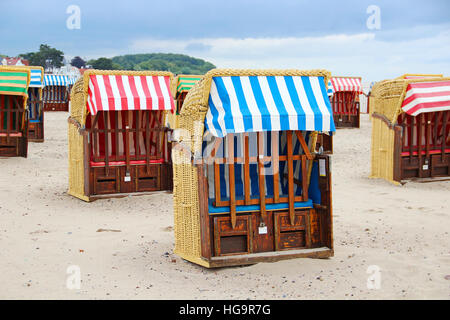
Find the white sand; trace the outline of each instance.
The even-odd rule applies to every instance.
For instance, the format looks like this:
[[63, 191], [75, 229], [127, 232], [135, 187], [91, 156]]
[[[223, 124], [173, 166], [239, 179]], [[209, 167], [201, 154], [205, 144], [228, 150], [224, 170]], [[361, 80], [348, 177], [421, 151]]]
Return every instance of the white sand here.
[[[450, 274], [450, 182], [411, 183], [398, 187], [382, 180], [368, 179], [370, 167], [370, 122], [367, 115], [362, 115], [362, 128], [339, 130], [335, 138], [333, 161], [333, 188], [335, 257], [323, 260], [301, 259], [239, 267], [208, 270], [184, 261], [173, 254], [174, 237], [173, 230], [172, 195], [167, 193], [86, 203], [68, 195], [67, 124], [67, 113], [46, 113], [45, 144], [29, 143], [29, 158], [0, 158], [0, 298], [19, 299], [235, 299], [415, 299], [450, 299], [450, 280], [444, 278]], [[82, 288], [70, 290], [66, 288], [67, 266], [77, 265], [81, 268]], [[376, 264], [381, 270], [381, 288], [373, 291], [367, 288], [367, 267]], [[99, 228], [121, 230], [121, 232], [96, 232]]]

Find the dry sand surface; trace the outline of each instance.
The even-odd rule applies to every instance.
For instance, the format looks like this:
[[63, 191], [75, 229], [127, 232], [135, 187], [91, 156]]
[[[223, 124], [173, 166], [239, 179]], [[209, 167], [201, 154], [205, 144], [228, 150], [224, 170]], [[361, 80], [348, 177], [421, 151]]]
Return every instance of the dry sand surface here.
[[[362, 129], [338, 129], [332, 158], [335, 256], [329, 259], [299, 259], [241, 267], [208, 270], [185, 261], [173, 254], [174, 238], [173, 231], [172, 194], [163, 192], [150, 195], [98, 201], [88, 204], [67, 194], [68, 179], [67, 113], [46, 113], [45, 144], [29, 143], [29, 158], [0, 158], [0, 298], [9, 299], [278, 299], [450, 299], [450, 182], [420, 183], [410, 182], [403, 186], [395, 186], [382, 180], [369, 180], [371, 126], [368, 115], [362, 115]], [[82, 283], [79, 290], [66, 288], [67, 268], [72, 265], [80, 266]], [[375, 264], [381, 269], [381, 288], [371, 290], [367, 288], [368, 268]], [[98, 229], [113, 229], [121, 232], [97, 232]]]

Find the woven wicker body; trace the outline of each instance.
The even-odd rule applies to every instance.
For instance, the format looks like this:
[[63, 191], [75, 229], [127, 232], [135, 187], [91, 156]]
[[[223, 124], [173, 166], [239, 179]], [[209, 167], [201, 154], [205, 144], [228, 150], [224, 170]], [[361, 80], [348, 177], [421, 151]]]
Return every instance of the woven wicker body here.
[[[328, 200], [326, 212], [323, 212], [323, 217], [327, 217], [323, 227], [326, 232], [324, 244], [315, 248], [295, 250], [263, 250], [258, 252], [255, 248], [247, 254], [218, 255], [213, 253], [216, 241], [216, 252], [221, 249], [217, 247], [217, 237], [213, 235], [221, 232], [214, 226], [214, 222], [219, 224], [229, 219], [228, 215], [222, 215], [215, 218], [208, 215], [208, 182], [205, 176], [205, 163], [196, 163], [192, 161], [194, 155], [202, 151], [202, 142], [205, 129], [204, 124], [206, 114], [208, 110], [211, 82], [214, 77], [245, 76], [322, 76], [327, 84], [331, 74], [324, 70], [301, 71], [297, 70], [241, 70], [215, 69], [210, 71], [190, 90], [185, 99], [179, 118], [179, 127], [172, 152], [174, 185], [174, 211], [175, 253], [185, 259], [208, 268], [226, 266], [250, 264], [260, 262], [271, 262], [290, 258], [307, 257], [320, 258], [333, 256], [331, 212], [331, 179], [326, 182], [330, 183], [328, 191], [324, 197]], [[250, 224], [253, 218], [258, 218], [259, 214], [254, 212], [253, 215], [241, 215], [237, 217], [238, 221]], [[315, 131], [311, 144], [315, 146], [317, 139], [317, 134]]]
[[[139, 76], [162, 76], [169, 77], [172, 83], [173, 75], [168, 72], [136, 71], [121, 71], [87, 70], [80, 79], [76, 82], [71, 91], [71, 113], [68, 120], [69, 124], [68, 132], [69, 140], [69, 194], [86, 201], [90, 201], [100, 198], [114, 196], [121, 196], [138, 192], [142, 194], [143, 190], [149, 191], [168, 190], [172, 188], [172, 170], [169, 156], [167, 161], [151, 161], [149, 156], [143, 160], [131, 162], [127, 154], [127, 161], [107, 161], [107, 163], [93, 164], [91, 152], [93, 143], [92, 138], [92, 130], [87, 129], [89, 113], [87, 106], [89, 80], [91, 75], [116, 75]], [[114, 122], [110, 122], [110, 136], [118, 137], [118, 131], [124, 132], [124, 128], [114, 128]], [[152, 111], [127, 111], [133, 113], [130, 123], [137, 120], [140, 112], [146, 112], [149, 118]], [[135, 132], [131, 124], [123, 135], [124, 137]], [[125, 149], [130, 149], [128, 139], [124, 144]], [[105, 115], [102, 121], [110, 121], [110, 116]], [[164, 131], [166, 135], [165, 129], [161, 127], [160, 132]], [[167, 112], [161, 111], [164, 117]], [[107, 111], [110, 113], [119, 111]], [[164, 123], [164, 119], [160, 122]]]
[[[30, 67], [6, 66], [0, 66], [0, 75], [3, 81], [0, 84], [0, 156], [11, 157], [19, 156], [23, 157], [27, 157], [28, 145], [28, 117], [27, 113], [28, 103], [28, 89], [30, 82]], [[12, 78], [12, 82], [7, 80]]]
[[[427, 153], [422, 157], [421, 152], [410, 152], [403, 146], [405, 143], [405, 137], [408, 133], [407, 123], [403, 119], [403, 124], [399, 124], [399, 119], [405, 118], [406, 116], [402, 109], [402, 104], [405, 98], [407, 87], [409, 83], [427, 82], [436, 81], [449, 80], [450, 78], [444, 78], [439, 75], [411, 74], [407, 74], [392, 80], [385, 80], [378, 82], [373, 86], [370, 97], [370, 104], [372, 115], [372, 131], [371, 178], [382, 178], [395, 184], [398, 184], [406, 179], [413, 178], [427, 178], [448, 175], [447, 163], [449, 162], [448, 155], [442, 153], [439, 161], [439, 156], [435, 156], [430, 154], [429, 150], [422, 150]], [[435, 125], [434, 120], [436, 113], [431, 113], [426, 115], [432, 117], [429, 122], [418, 116], [414, 119], [409, 121], [415, 121], [416, 125], [419, 120], [424, 123], [423, 132], [424, 135], [429, 126]], [[404, 79], [410, 76], [419, 78]], [[442, 115], [437, 115], [441, 118], [437, 119], [442, 122]], [[429, 168], [434, 166], [430, 163], [433, 162], [435, 168]], [[417, 126], [414, 130], [418, 131]]]

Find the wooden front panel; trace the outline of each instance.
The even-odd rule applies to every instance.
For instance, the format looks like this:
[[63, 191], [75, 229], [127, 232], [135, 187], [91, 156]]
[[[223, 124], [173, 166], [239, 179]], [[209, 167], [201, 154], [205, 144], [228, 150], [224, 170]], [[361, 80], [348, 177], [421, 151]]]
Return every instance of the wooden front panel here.
[[69, 110], [69, 102], [57, 103], [51, 103], [47, 102], [45, 103], [44, 104], [44, 111], [63, 111], [68, 112]]
[[448, 168], [449, 164], [448, 160], [449, 156], [447, 153], [444, 157], [438, 154], [439, 155], [424, 156], [420, 157], [416, 156], [410, 157], [411, 156], [401, 157], [401, 179], [420, 178], [427, 178], [432, 177], [445, 176], [449, 175], [449, 170]]
[[163, 168], [166, 173], [172, 168], [167, 164], [152, 164], [147, 167], [147, 165], [130, 165], [129, 174], [129, 178], [127, 178], [127, 170], [126, 166], [112, 166], [107, 169], [106, 167], [90, 167], [89, 172], [90, 190], [92, 190], [92, 195], [123, 193], [146, 192], [165, 190], [168, 184], [167, 180], [163, 185], [162, 180], [162, 173]]
[[0, 137], [0, 157], [17, 157], [15, 156], [27, 157], [27, 153], [28, 141], [26, 137]]

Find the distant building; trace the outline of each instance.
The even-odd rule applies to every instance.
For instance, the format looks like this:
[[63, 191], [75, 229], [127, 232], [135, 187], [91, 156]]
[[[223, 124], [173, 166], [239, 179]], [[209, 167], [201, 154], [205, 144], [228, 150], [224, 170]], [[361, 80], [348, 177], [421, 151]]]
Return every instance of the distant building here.
[[5, 57], [1, 59], [1, 64], [5, 66], [22, 66], [26, 65], [27, 66], [29, 65], [29, 61], [25, 59], [18, 57]]

